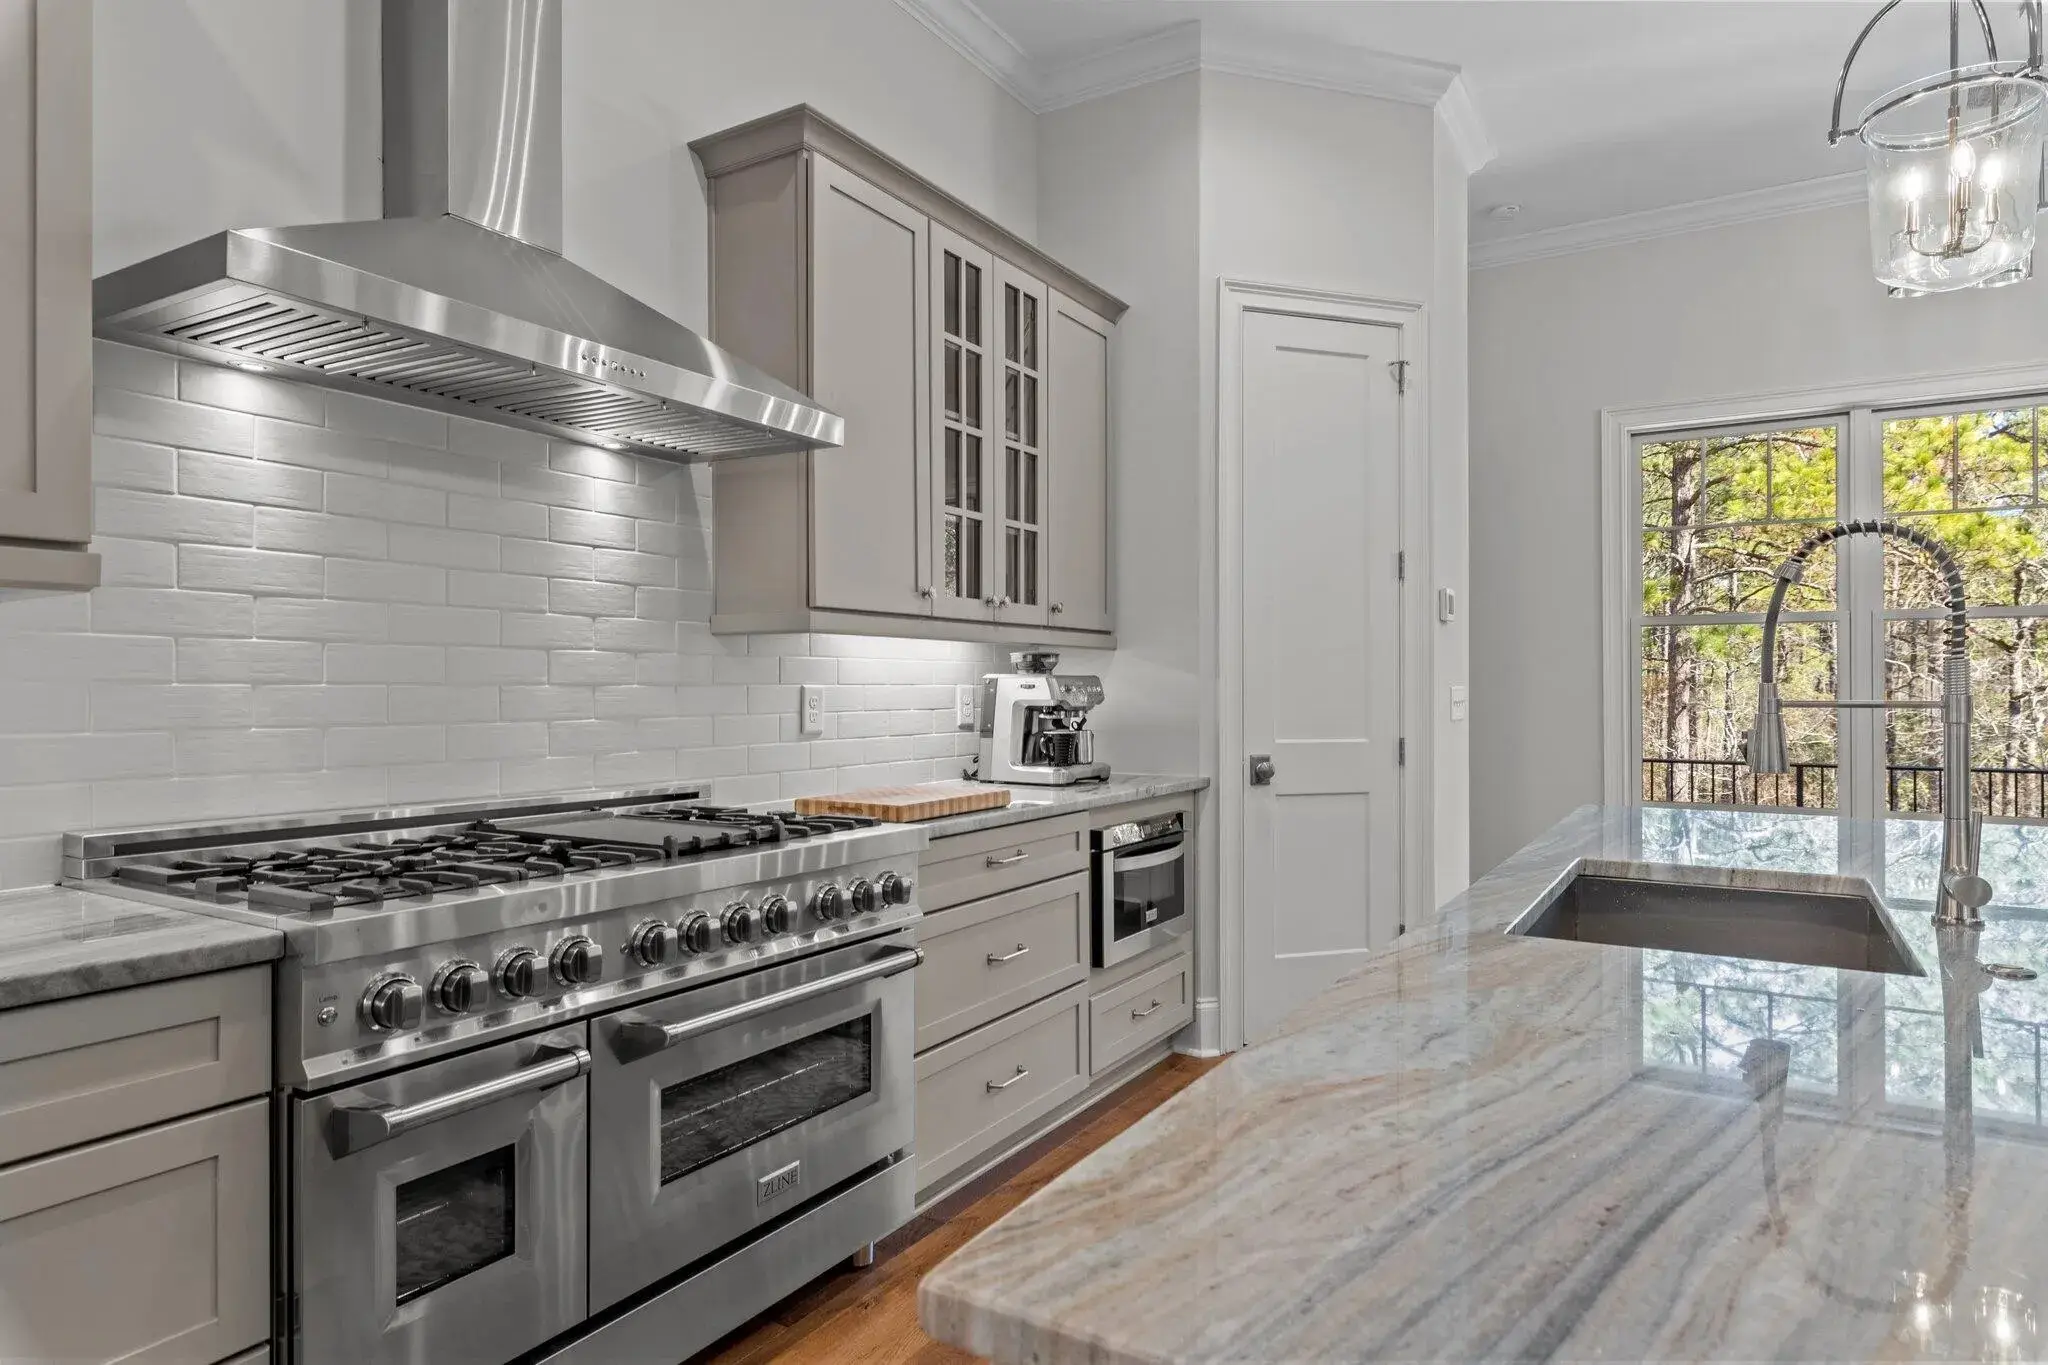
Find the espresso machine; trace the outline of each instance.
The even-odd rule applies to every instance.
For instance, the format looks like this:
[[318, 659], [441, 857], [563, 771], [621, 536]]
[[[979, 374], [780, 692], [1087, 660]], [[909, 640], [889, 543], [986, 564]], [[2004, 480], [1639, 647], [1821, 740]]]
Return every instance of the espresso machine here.
[[1101, 680], [1093, 675], [1057, 675], [1058, 653], [1050, 650], [1025, 650], [1011, 653], [1012, 673], [984, 675], [981, 696], [978, 763], [971, 776], [986, 782], [1058, 786], [1108, 779], [1109, 765], [1093, 761], [1093, 734], [1085, 728], [1088, 712], [1105, 699]]

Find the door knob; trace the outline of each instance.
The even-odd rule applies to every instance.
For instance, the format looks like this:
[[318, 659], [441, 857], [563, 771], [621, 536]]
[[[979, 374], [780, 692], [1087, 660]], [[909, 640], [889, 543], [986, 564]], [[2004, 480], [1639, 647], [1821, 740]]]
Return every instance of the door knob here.
[[1258, 754], [1250, 756], [1248, 760], [1250, 784], [1254, 786], [1264, 786], [1272, 784], [1276, 771], [1270, 755]]

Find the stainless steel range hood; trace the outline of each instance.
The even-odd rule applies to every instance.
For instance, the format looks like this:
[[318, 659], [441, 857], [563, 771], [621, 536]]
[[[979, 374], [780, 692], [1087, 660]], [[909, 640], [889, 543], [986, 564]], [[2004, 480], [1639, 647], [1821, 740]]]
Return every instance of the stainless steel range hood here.
[[561, 0], [383, 0], [384, 219], [222, 232], [95, 280], [95, 331], [98, 336], [674, 460], [706, 460], [839, 445], [844, 423], [803, 396], [562, 257]]

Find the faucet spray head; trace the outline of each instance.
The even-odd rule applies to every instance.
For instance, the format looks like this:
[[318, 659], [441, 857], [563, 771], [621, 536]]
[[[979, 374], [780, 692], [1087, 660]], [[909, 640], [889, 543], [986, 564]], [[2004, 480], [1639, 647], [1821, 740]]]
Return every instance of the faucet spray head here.
[[1756, 717], [1746, 743], [1744, 756], [1752, 773], [1783, 773], [1789, 771], [1784, 727], [1777, 686], [1767, 680], [1760, 688]]

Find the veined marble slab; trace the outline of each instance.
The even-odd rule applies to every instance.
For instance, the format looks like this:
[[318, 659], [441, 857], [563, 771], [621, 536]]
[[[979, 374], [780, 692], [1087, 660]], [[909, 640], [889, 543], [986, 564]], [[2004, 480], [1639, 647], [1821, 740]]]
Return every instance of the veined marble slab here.
[[1008, 785], [1013, 800], [1009, 806], [918, 823], [934, 839], [1085, 810], [1134, 803], [1160, 797], [1201, 790], [1210, 785], [1206, 776], [1138, 775], [1113, 775], [1108, 781], [1063, 787]]
[[273, 960], [282, 955], [283, 937], [277, 930], [170, 908], [159, 908], [70, 888], [46, 887], [0, 894], [0, 1010]]
[[[1984, 1058], [1972, 1060], [1963, 984], [1982, 986], [1981, 961], [2048, 967], [2048, 912], [2001, 905], [1980, 938], [1935, 935], [1926, 905], [1939, 827], [1769, 813], [1584, 808], [1450, 903], [1436, 922], [1309, 1003], [1271, 1040], [1237, 1055], [1056, 1180], [935, 1269], [920, 1286], [920, 1319], [931, 1336], [1006, 1365], [1549, 1360], [1834, 1361], [2043, 1358], [2048, 1274], [2048, 1144], [2039, 1090], [2048, 983], [1996, 982], [1980, 996]], [[1928, 977], [1890, 976], [1512, 936], [1503, 932], [1581, 859], [1860, 878], [1879, 891]], [[1985, 869], [2025, 901], [2048, 882], [2048, 850], [2023, 831], [1986, 850]]]

